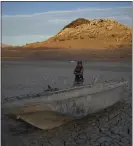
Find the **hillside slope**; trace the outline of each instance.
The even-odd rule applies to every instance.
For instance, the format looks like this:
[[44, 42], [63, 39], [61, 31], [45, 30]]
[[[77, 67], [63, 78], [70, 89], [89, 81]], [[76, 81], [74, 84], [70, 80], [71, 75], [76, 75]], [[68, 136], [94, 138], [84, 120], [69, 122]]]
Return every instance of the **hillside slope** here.
[[40, 47], [46, 48], [44, 47], [53, 48], [68, 48], [66, 49], [73, 48], [77, 49], [88, 48], [86, 49], [93, 48], [99, 49], [114, 48], [118, 48], [122, 47], [131, 48], [132, 44], [132, 32], [131, 28], [125, 26], [113, 20], [106, 19], [90, 20], [80, 18], [74, 21], [66, 26], [57, 34], [53, 37], [49, 39], [46, 41], [39, 43], [35, 43], [29, 44], [23, 47], [29, 48], [33, 47], [34, 48], [42, 48]]
[[14, 47], [11, 49], [7, 49], [1, 53], [4, 58], [13, 57], [36, 59], [83, 59], [87, 60], [88, 58], [91, 59], [125, 59], [130, 58], [131, 60], [132, 54], [132, 29], [116, 21], [107, 19], [99, 19], [89, 20], [81, 18], [79, 18], [69, 24], [62, 29], [59, 33], [45, 41], [41, 42], [27, 44], [23, 46], [19, 47]]

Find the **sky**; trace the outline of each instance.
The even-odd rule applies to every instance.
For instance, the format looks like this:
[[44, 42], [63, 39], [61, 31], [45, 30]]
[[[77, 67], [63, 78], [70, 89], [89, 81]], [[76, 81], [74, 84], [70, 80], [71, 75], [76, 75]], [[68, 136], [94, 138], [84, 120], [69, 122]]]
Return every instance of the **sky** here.
[[132, 2], [98, 2], [17, 2], [13, 1], [15, 2], [2, 2], [2, 43], [10, 45], [24, 45], [28, 43], [36, 42], [40, 42], [45, 40], [59, 32], [63, 27], [72, 21], [78, 18], [95, 19], [104, 18], [108, 18], [113, 19], [119, 22], [128, 26], [132, 26]]

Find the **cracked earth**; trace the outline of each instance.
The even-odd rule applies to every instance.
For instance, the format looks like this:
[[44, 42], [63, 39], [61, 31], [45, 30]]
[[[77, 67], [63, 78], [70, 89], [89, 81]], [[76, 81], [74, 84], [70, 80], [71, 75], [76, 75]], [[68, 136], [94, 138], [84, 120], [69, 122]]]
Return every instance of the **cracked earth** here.
[[[6, 120], [4, 115], [3, 114], [2, 118], [9, 122], [2, 122], [3, 125], [5, 125], [7, 134], [6, 133], [2, 134], [2, 142], [4, 146], [12, 146], [17, 145], [24, 146], [22, 145], [29, 146], [131, 146], [132, 142], [132, 115], [131, 108], [132, 110], [131, 97], [131, 92], [124, 100], [120, 102], [109, 108], [92, 115], [90, 115], [82, 119], [73, 121], [57, 128], [52, 129], [43, 131], [29, 125], [20, 121], [21, 122], [16, 122], [11, 120], [11, 119]], [[5, 132], [5, 127], [4, 130]]]

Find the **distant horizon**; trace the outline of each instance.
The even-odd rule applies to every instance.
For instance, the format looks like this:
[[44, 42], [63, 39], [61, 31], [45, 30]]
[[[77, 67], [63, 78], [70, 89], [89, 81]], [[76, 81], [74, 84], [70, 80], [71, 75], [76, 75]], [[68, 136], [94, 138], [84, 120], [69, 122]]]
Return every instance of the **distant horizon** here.
[[47, 39], [56, 34], [65, 26], [74, 20], [78, 18], [93, 19], [112, 19], [117, 21], [127, 26], [131, 27], [132, 25], [132, 2], [2, 2], [2, 44], [17, 46], [21, 46], [27, 44], [35, 42], [39, 42], [47, 40]]

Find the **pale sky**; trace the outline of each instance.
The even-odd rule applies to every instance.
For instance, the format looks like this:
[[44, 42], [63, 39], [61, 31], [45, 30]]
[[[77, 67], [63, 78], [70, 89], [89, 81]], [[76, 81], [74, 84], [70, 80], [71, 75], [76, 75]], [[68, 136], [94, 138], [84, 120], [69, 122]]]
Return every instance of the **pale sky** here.
[[130, 2], [2, 2], [2, 43], [12, 45], [24, 45], [27, 43], [43, 41], [59, 32], [63, 27], [72, 21], [78, 18], [96, 19], [99, 18], [111, 18], [118, 21], [123, 24], [130, 26], [132, 26], [132, 3]]

